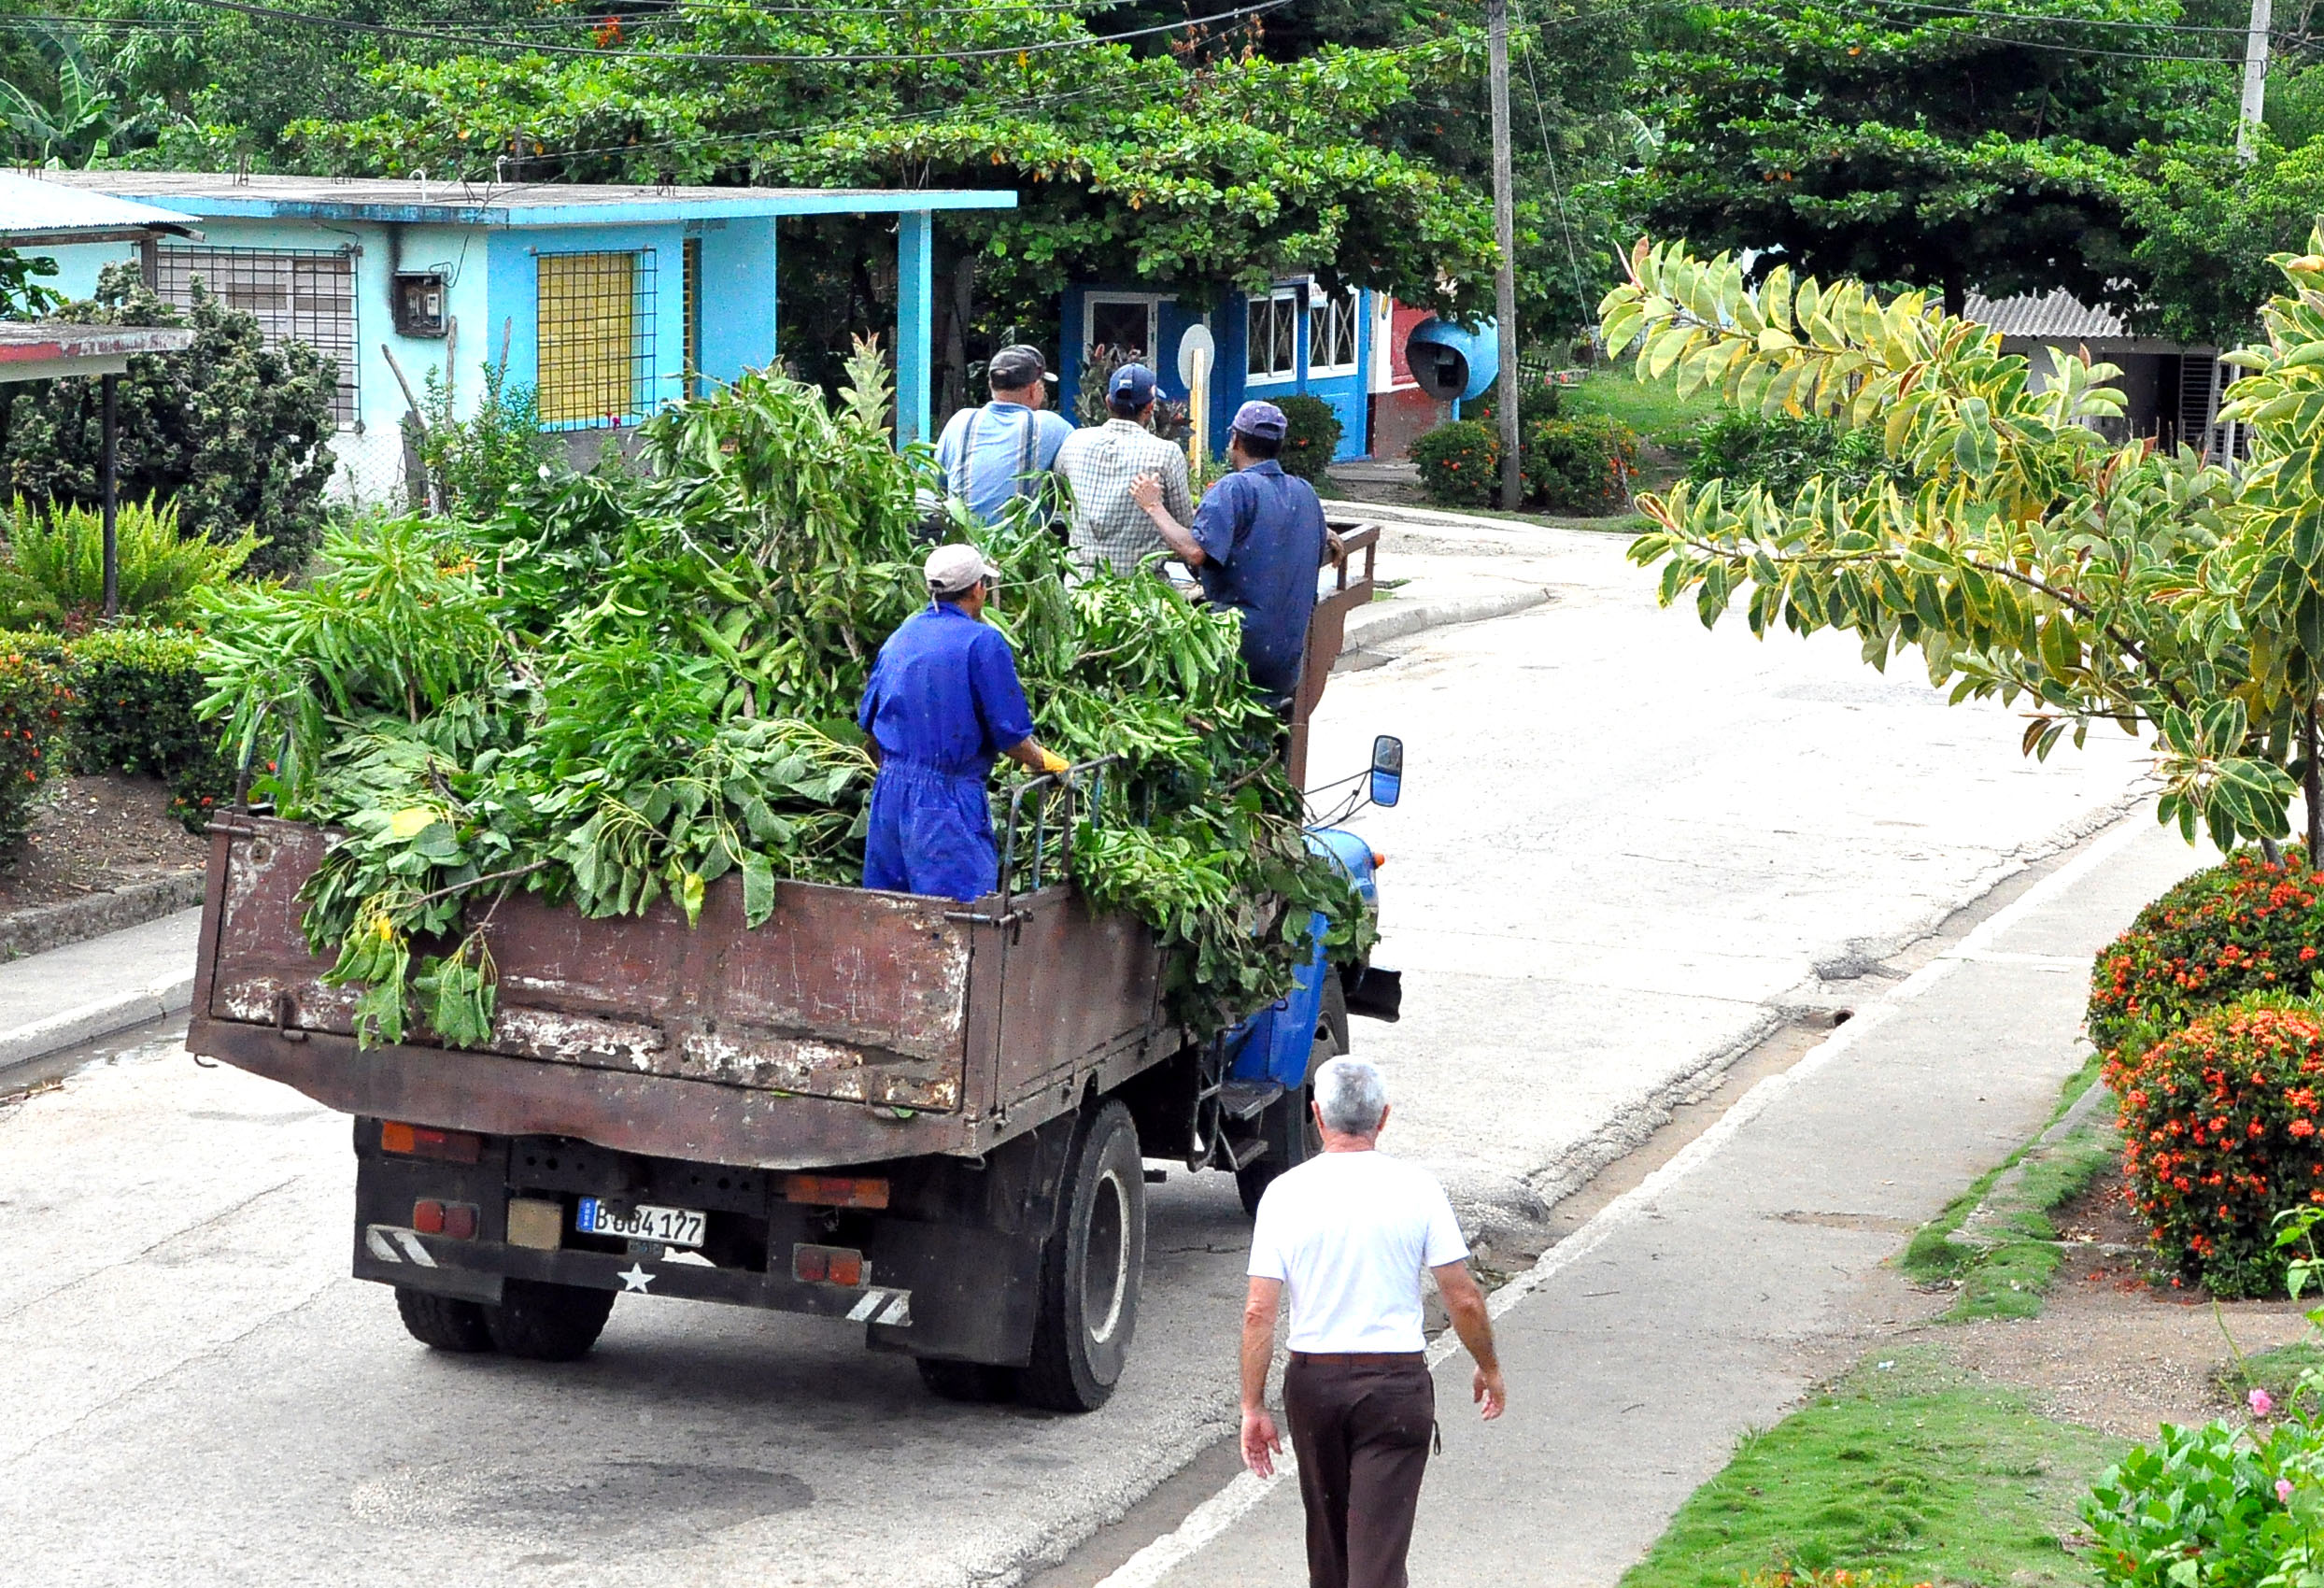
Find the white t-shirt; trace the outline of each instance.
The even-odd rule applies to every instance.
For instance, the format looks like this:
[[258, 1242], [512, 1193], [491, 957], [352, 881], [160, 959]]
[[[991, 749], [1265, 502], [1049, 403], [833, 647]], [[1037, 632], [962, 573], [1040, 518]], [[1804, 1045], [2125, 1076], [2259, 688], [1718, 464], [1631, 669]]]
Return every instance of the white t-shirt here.
[[1286, 1282], [1290, 1304], [1290, 1350], [1315, 1353], [1400, 1353], [1424, 1350], [1420, 1271], [1464, 1259], [1469, 1255], [1443, 1190], [1429, 1173], [1375, 1151], [1323, 1154], [1276, 1178], [1264, 1194], [1256, 1215], [1248, 1274]]

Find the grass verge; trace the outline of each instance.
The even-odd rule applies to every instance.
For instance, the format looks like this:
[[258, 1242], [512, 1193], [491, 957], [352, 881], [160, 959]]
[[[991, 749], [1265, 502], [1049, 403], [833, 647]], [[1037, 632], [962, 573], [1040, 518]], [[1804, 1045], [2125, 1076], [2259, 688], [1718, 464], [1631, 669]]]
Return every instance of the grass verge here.
[[[2113, 1165], [2119, 1146], [2108, 1112], [2087, 1120], [2058, 1140], [2044, 1143], [2039, 1134], [1983, 1175], [1912, 1237], [1898, 1261], [1906, 1275], [1922, 1283], [1958, 1279], [1962, 1292], [1946, 1315], [1949, 1321], [2035, 1316], [2061, 1259], [2059, 1233], [2048, 1213], [2080, 1195]], [[2094, 1054], [2065, 1085], [2045, 1133], [2096, 1083], [2101, 1062]], [[1992, 1202], [1982, 1242], [1957, 1240], [1963, 1224], [1991, 1197]]]
[[2311, 1370], [2324, 1370], [2324, 1346], [2311, 1340], [2303, 1340], [2269, 1350], [2249, 1354], [2222, 1367], [2214, 1382], [2223, 1399], [2241, 1402], [2252, 1388], [2263, 1388], [2278, 1404], [2289, 1406], [2303, 1374]]
[[1925, 1345], [1870, 1361], [1770, 1430], [1748, 1435], [1726, 1467], [1691, 1496], [1650, 1553], [1623, 1579], [1623, 1588], [1730, 1588], [1748, 1572], [1877, 1568], [1920, 1581], [2033, 1588], [2089, 1582], [2089, 1572], [2061, 1542], [2076, 1524], [2076, 1508], [2090, 1481], [2127, 1448], [2126, 1441], [2033, 1414], [2022, 1396], [1963, 1373]]
[[1605, 369], [1592, 371], [1580, 384], [1564, 393], [1568, 412], [1604, 413], [1624, 423], [1650, 443], [1672, 453], [1691, 454], [1696, 447], [1696, 433], [1703, 423], [1717, 417], [1722, 407], [1716, 389], [1697, 391], [1680, 399], [1668, 382], [1638, 382], [1626, 362]]

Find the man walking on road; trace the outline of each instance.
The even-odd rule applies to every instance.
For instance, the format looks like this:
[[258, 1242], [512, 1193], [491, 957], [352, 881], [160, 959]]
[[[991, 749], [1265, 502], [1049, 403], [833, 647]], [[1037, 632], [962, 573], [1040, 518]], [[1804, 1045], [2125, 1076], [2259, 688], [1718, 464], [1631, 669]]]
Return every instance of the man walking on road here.
[[1127, 363], [1115, 370], [1108, 385], [1108, 421], [1100, 426], [1075, 431], [1059, 447], [1055, 467], [1074, 490], [1070, 546], [1077, 561], [1085, 572], [1102, 560], [1123, 574], [1135, 573], [1148, 557], [1169, 552], [1156, 527], [1130, 494], [1133, 481], [1145, 473], [1158, 477], [1162, 506], [1181, 523], [1194, 518], [1185, 453], [1147, 428], [1158, 387], [1153, 370], [1140, 363]]
[[1055, 380], [1038, 348], [1018, 344], [997, 351], [986, 368], [993, 402], [954, 413], [937, 440], [936, 458], [949, 493], [961, 499], [980, 523], [990, 523], [1014, 496], [1031, 493], [1053, 464], [1060, 446], [1075, 427], [1062, 416], [1046, 410], [1048, 383]]
[[1375, 1150], [1389, 1110], [1378, 1069], [1361, 1060], [1339, 1058], [1317, 1072], [1313, 1106], [1324, 1138], [1324, 1153], [1275, 1179], [1261, 1200], [1254, 1227], [1241, 1345], [1241, 1453], [1259, 1477], [1269, 1477], [1282, 1442], [1264, 1401], [1277, 1315], [1286, 1285], [1291, 1298], [1290, 1355], [1282, 1392], [1306, 1514], [1311, 1588], [1405, 1588], [1407, 1558], [1420, 1489], [1436, 1426], [1433, 1380], [1424, 1359], [1420, 1269], [1432, 1270], [1459, 1338], [1476, 1362], [1471, 1393], [1486, 1421], [1500, 1417], [1506, 1400], [1483, 1297], [1466, 1265], [1468, 1254], [1444, 1193], [1433, 1177]]

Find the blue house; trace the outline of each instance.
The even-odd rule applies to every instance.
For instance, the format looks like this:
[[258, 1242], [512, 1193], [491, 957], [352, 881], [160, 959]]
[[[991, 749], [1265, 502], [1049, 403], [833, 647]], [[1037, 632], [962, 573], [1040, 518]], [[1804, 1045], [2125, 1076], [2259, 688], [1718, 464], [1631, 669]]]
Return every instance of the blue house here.
[[42, 172], [45, 179], [150, 205], [198, 223], [200, 238], [54, 247], [64, 291], [86, 296], [105, 262], [134, 258], [163, 298], [188, 303], [194, 282], [257, 317], [269, 341], [305, 340], [339, 363], [337, 453], [341, 492], [370, 501], [399, 497], [404, 475], [400, 421], [432, 369], [450, 383], [455, 414], [472, 414], [482, 393], [481, 363], [505, 362], [513, 380], [534, 387], [545, 429], [581, 432], [626, 430], [679, 395], [691, 376], [723, 380], [775, 361], [778, 311], [776, 223], [780, 218], [833, 214], [897, 216], [900, 310], [895, 327], [873, 327], [897, 352], [900, 440], [931, 435], [932, 217], [938, 210], [1014, 208], [1013, 191], [499, 185], [154, 172]]
[[1386, 373], [1380, 348], [1385, 345], [1387, 301], [1367, 291], [1331, 291], [1304, 276], [1277, 282], [1264, 294], [1227, 290], [1210, 296], [1096, 285], [1071, 287], [1063, 295], [1059, 369], [1060, 404], [1070, 409], [1077, 398], [1085, 349], [1098, 345], [1134, 349], [1157, 371], [1165, 395], [1183, 402], [1188, 390], [1179, 373], [1178, 350], [1190, 327], [1207, 326], [1216, 346], [1206, 444], [1213, 456], [1223, 453], [1231, 415], [1246, 400], [1309, 394], [1330, 404], [1343, 426], [1336, 461], [1366, 457], [1370, 451], [1371, 398]]

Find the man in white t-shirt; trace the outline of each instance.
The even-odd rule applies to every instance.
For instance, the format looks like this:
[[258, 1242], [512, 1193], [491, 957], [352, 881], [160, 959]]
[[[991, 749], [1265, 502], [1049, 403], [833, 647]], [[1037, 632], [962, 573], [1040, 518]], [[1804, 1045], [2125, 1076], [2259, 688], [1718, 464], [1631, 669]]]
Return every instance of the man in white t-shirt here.
[[1278, 1310], [1287, 1286], [1291, 1301], [1290, 1353], [1282, 1392], [1305, 1507], [1311, 1588], [1406, 1588], [1406, 1563], [1419, 1493], [1435, 1429], [1434, 1381], [1425, 1364], [1420, 1271], [1432, 1270], [1459, 1338], [1476, 1361], [1472, 1395], [1488, 1422], [1502, 1415], [1505, 1395], [1482, 1295], [1467, 1269], [1467, 1251], [1443, 1190], [1430, 1175], [1375, 1150], [1389, 1111], [1380, 1072], [1369, 1063], [1340, 1057], [1317, 1072], [1313, 1106], [1325, 1142], [1323, 1154], [1281, 1175], [1268, 1187], [1255, 1218], [1241, 1346], [1241, 1452], [1259, 1477], [1269, 1477], [1282, 1444], [1264, 1402]]

